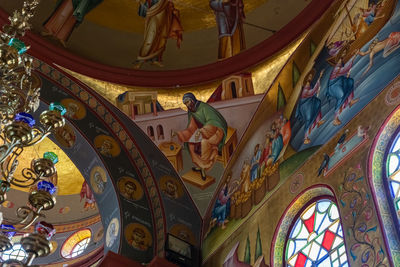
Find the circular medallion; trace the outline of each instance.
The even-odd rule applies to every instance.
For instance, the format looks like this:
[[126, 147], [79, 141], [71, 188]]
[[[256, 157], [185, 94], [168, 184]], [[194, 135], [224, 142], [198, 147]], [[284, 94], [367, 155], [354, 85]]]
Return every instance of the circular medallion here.
[[104, 192], [107, 182], [107, 177], [106, 172], [103, 168], [99, 166], [95, 166], [90, 172], [90, 183], [93, 190], [96, 194], [101, 194]]
[[118, 236], [119, 230], [119, 222], [117, 218], [113, 218], [109, 224], [107, 228], [105, 240], [106, 246], [107, 247], [109, 248], [112, 247], [116, 240]]

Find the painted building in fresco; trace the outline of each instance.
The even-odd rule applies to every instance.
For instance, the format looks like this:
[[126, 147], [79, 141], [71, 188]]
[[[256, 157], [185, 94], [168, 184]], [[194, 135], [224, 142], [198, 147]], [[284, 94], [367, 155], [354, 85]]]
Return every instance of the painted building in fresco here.
[[[43, 89], [41, 110], [54, 98], [67, 107], [68, 126], [51, 137], [73, 160], [83, 177], [79, 184], [79, 192], [71, 202], [76, 208], [68, 215], [75, 220], [81, 212], [96, 218], [89, 227], [93, 231], [104, 229], [99, 235], [104, 248], [141, 263], [149, 263], [153, 257], [181, 257], [187, 266], [260, 267], [346, 266], [379, 267], [400, 266], [400, 0], [339, 0], [328, 3], [318, 19], [314, 20], [284, 64], [276, 70], [271, 83], [261, 90], [268, 75], [259, 75], [268, 68], [260, 67], [267, 58], [208, 82], [188, 83], [184, 86], [168, 85], [168, 89], [145, 85], [145, 79], [132, 70], [125, 72], [141, 81], [138, 87], [112, 92], [96, 90], [78, 80], [79, 76], [40, 58], [33, 60]], [[171, 2], [161, 1], [160, 13], [170, 11], [170, 27], [156, 20], [174, 42], [167, 50], [164, 40], [153, 40], [164, 48], [152, 54], [141, 47], [134, 68], [162, 67], [161, 54], [176, 55], [175, 44], [181, 46], [183, 28], [179, 17], [180, 1]], [[215, 47], [231, 42], [231, 51], [225, 46], [224, 56], [233, 52], [231, 60], [246, 54], [242, 36], [235, 41], [234, 36], [251, 25], [244, 17], [246, 1], [229, 1], [235, 15], [230, 18], [238, 27], [223, 24], [222, 11], [215, 10]], [[140, 17], [149, 22], [152, 18], [145, 15], [158, 1], [138, 3]], [[174, 103], [173, 108], [164, 109], [160, 103], [160, 95]], [[207, 88], [207, 98], [200, 102], [201, 87]], [[71, 234], [65, 228], [60, 234], [60, 238]], [[187, 110], [177, 108], [182, 99]], [[143, 36], [148, 36], [151, 29], [147, 28]], [[178, 59], [172, 64], [183, 65]], [[67, 206], [57, 212], [66, 212]], [[212, 7], [217, 1], [209, 1]]]

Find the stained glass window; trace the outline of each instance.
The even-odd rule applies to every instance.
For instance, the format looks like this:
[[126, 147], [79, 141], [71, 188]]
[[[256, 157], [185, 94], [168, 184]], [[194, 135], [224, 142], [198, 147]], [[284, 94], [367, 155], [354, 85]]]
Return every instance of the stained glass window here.
[[391, 198], [399, 219], [400, 209], [400, 135], [397, 137], [390, 150], [387, 159], [387, 164], [386, 166], [390, 196]]
[[73, 258], [81, 254], [87, 247], [90, 241], [91, 237], [91, 232], [89, 229], [85, 229], [77, 232], [72, 235], [66, 240], [61, 249], [61, 255], [66, 258]]
[[328, 199], [321, 199], [311, 204], [304, 210], [296, 221], [291, 231], [286, 244], [286, 251], [285, 258], [287, 267], [319, 266], [336, 267], [349, 266], [348, 264], [342, 229], [340, 221], [338, 208], [334, 202]]

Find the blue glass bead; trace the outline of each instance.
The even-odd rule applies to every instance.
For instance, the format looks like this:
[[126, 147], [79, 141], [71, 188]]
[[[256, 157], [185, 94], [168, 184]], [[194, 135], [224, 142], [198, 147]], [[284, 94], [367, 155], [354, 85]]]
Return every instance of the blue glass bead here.
[[55, 185], [50, 182], [46, 181], [40, 181], [37, 185], [37, 189], [40, 190], [46, 191], [47, 192], [51, 194], [52, 195], [56, 192], [57, 188]]
[[28, 114], [30, 113], [20, 112], [22, 113], [17, 113], [14, 118], [15, 121], [21, 121], [26, 123], [31, 127], [33, 127], [35, 125], [35, 121], [32, 115]]
[[61, 115], [64, 115], [67, 111], [65, 107], [58, 102], [52, 102], [49, 107], [49, 110], [54, 110], [60, 112]]
[[7, 230], [9, 231], [2, 231], [0, 230], [0, 233], [1, 232], [10, 239], [11, 238], [16, 234], [16, 231], [10, 231], [9, 230], [13, 230], [16, 228], [12, 225], [1, 224], [0, 227], [0, 229], [5, 229], [3, 230]]
[[28, 50], [28, 49], [25, 44], [25, 43], [20, 40], [16, 38], [11, 38], [8, 44], [10, 46], [15, 48], [18, 52], [18, 54], [22, 54]]
[[57, 154], [56, 154], [53, 152], [46, 152], [43, 154], [43, 158], [50, 160], [54, 163], [52, 164], [56, 164], [58, 162], [58, 158]]

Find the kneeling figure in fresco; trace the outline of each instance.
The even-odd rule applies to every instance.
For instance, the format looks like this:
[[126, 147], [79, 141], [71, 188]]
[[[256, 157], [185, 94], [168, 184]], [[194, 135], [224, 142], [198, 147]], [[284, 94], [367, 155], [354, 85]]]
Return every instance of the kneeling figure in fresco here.
[[192, 169], [200, 172], [203, 180], [206, 179], [205, 171], [210, 169], [213, 166], [217, 159], [218, 153], [223, 147], [227, 133], [227, 123], [223, 116], [214, 108], [208, 104], [197, 100], [195, 96], [191, 93], [186, 93], [183, 97], [183, 103], [188, 107], [188, 124], [186, 129], [176, 133], [180, 141], [185, 143], [185, 147], [189, 150], [193, 162], [197, 167]]

